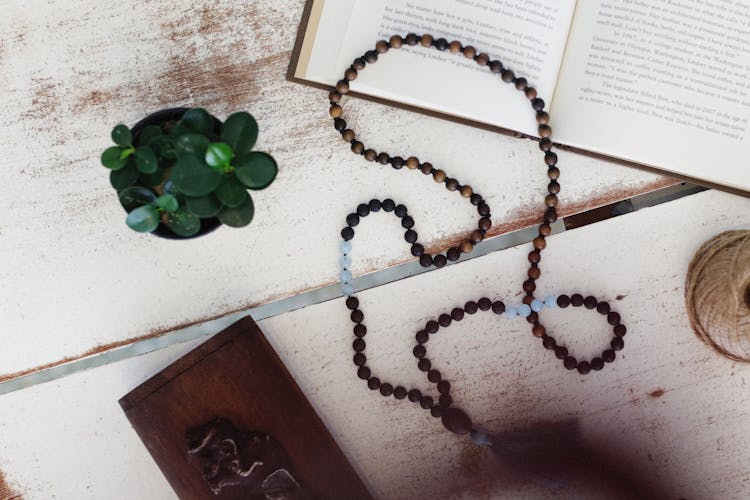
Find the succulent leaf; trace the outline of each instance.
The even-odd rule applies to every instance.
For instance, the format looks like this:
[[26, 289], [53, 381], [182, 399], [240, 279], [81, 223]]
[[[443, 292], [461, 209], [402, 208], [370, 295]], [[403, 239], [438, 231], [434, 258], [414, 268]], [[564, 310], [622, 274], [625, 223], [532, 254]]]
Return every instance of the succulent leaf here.
[[121, 158], [121, 155], [124, 149], [118, 146], [113, 146], [108, 148], [102, 153], [101, 158], [101, 162], [104, 166], [113, 170], [118, 170], [125, 167], [127, 163], [127, 158]]
[[255, 190], [260, 190], [265, 188], [272, 183], [276, 176], [278, 171], [277, 165], [274, 159], [266, 153], [262, 152], [251, 152], [235, 160], [235, 174], [240, 182], [249, 188]]
[[183, 208], [179, 208], [178, 210], [168, 214], [167, 224], [170, 229], [177, 234], [185, 237], [195, 235], [200, 229], [200, 219], [196, 216]]
[[135, 151], [135, 160], [138, 171], [144, 174], [152, 174], [156, 172], [158, 168], [158, 162], [155, 152], [148, 146], [142, 146]]
[[206, 149], [205, 158], [205, 162], [211, 167], [218, 169], [223, 169], [229, 166], [234, 157], [234, 153], [231, 147], [225, 143], [210, 143]]
[[242, 227], [248, 225], [252, 220], [254, 213], [254, 206], [251, 198], [249, 195], [242, 204], [236, 207], [224, 207], [218, 215], [218, 217], [223, 224], [232, 227]]
[[191, 155], [181, 155], [176, 162], [171, 174], [171, 178], [178, 190], [183, 193], [189, 196], [198, 197], [206, 195], [214, 191], [221, 181], [222, 176], [221, 172], [210, 167], [199, 158]]
[[222, 126], [221, 141], [229, 145], [238, 157], [249, 152], [256, 142], [258, 135], [258, 125], [255, 119], [248, 112], [238, 112], [229, 116]]
[[185, 112], [185, 113], [179, 123], [180, 124], [187, 129], [191, 131], [203, 134], [208, 134], [212, 132], [214, 127], [213, 117], [203, 108], [194, 108]]
[[159, 212], [152, 205], [143, 205], [133, 210], [127, 215], [126, 224], [132, 229], [138, 232], [150, 232], [154, 230], [158, 227], [160, 220]]
[[111, 133], [111, 137], [114, 143], [121, 147], [126, 148], [130, 147], [132, 139], [132, 134], [130, 130], [127, 126], [122, 124], [118, 124], [112, 129]]
[[200, 197], [186, 197], [185, 202], [187, 210], [199, 217], [204, 218], [214, 217], [220, 212], [223, 207], [221, 202], [216, 197], [214, 194], [210, 194]]

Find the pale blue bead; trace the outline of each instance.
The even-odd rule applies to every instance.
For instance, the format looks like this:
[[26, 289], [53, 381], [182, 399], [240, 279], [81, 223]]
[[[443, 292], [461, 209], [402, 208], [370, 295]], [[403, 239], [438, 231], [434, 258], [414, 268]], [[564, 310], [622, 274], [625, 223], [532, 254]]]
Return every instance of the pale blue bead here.
[[352, 285], [348, 283], [347, 283], [343, 285], [342, 286], [342, 291], [345, 295], [350, 296], [354, 294], [354, 291]]
[[351, 264], [351, 258], [347, 255], [342, 255], [339, 261], [340, 266], [345, 269], [349, 269]]
[[517, 308], [519, 316], [526, 317], [530, 315], [531, 313], [531, 309], [528, 305], [524, 304], [522, 304]]
[[544, 300], [544, 305], [549, 308], [553, 308], [557, 305], [555, 296], [549, 295], [551, 296], [547, 296]]
[[539, 312], [543, 309], [544, 305], [544, 303], [540, 300], [536, 299], [532, 300], [530, 307], [532, 311]]
[[342, 272], [341, 270], [339, 277], [340, 277], [340, 281], [347, 283], [352, 280], [352, 274], [351, 272], [347, 270], [343, 270]]
[[518, 314], [515, 308], [511, 307], [507, 307], [504, 313], [508, 318], [516, 317], [519, 315]]
[[341, 252], [345, 254], [349, 254], [351, 252], [352, 248], [351, 243], [348, 241], [342, 241], [340, 244], [340, 248]]

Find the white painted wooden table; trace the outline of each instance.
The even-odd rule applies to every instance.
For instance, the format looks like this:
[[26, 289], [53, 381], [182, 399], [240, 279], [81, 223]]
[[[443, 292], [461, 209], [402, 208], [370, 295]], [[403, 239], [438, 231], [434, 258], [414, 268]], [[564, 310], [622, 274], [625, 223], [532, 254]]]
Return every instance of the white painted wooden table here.
[[[214, 3], [192, 0], [177, 8], [170, 2], [58, 2], [5, 0], [0, 21], [0, 126], [5, 140], [0, 165], [7, 191], [0, 198], [0, 379], [109, 350], [117, 346], [333, 283], [338, 273], [336, 248], [345, 215], [361, 201], [389, 196], [408, 205], [428, 246], [444, 249], [474, 225], [474, 212], [462, 199], [411, 173], [374, 167], [357, 160], [337, 138], [327, 116], [325, 93], [283, 80], [302, 8], [301, 0]], [[692, 336], [685, 318], [681, 289], [688, 259], [698, 244], [718, 231], [750, 226], [749, 200], [709, 191], [550, 238], [540, 287], [554, 292], [575, 288], [615, 299], [630, 328], [622, 361], [587, 379], [568, 373], [533, 340], [524, 324], [476, 317], [464, 322], [438, 343], [435, 356], [457, 382], [456, 394], [477, 419], [494, 428], [575, 415], [583, 421], [586, 439], [608, 441], [627, 469], [659, 484], [673, 498], [747, 498], [750, 494], [747, 467], [750, 400], [744, 386], [750, 369], [715, 356]], [[281, 168], [277, 182], [256, 196], [256, 221], [242, 231], [225, 228], [192, 242], [165, 241], [129, 231], [98, 158], [114, 122], [132, 123], [151, 111], [170, 106], [204, 106], [222, 117], [239, 108], [252, 111], [261, 125], [259, 146], [275, 155]], [[0, 396], [0, 471], [24, 498], [169, 498], [174, 496], [116, 404], [118, 398], [193, 346], [193, 342]], [[373, 492], [383, 498], [415, 498], [468, 488], [448, 478], [481, 460], [465, 443], [451, 438], [425, 413], [375, 397], [352, 375], [349, 326], [341, 298], [265, 320], [260, 324]], [[495, 235], [529, 225], [538, 219], [545, 178], [536, 144], [360, 101], [351, 105], [353, 120], [372, 143], [428, 159], [482, 192], [492, 208]], [[511, 298], [523, 277], [527, 244], [363, 292], [375, 368], [420, 383], [410, 353], [415, 324], [478, 294]], [[669, 184], [671, 180], [614, 164], [561, 152], [562, 213], [569, 214]], [[387, 217], [370, 217], [358, 232], [354, 272], [357, 276], [412, 259], [397, 227]], [[602, 326], [567, 312], [548, 318], [572, 344], [593, 352], [602, 347]], [[504, 496], [544, 497], [534, 485], [524, 483]], [[474, 496], [489, 495], [486, 484]]]

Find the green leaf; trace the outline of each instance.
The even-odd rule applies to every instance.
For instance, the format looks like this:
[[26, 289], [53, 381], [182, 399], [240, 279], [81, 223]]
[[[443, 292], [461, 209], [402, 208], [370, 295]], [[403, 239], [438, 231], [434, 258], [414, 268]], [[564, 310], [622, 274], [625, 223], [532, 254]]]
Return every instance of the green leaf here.
[[221, 140], [230, 146], [238, 157], [250, 151], [256, 142], [258, 135], [258, 125], [254, 118], [247, 112], [238, 112], [229, 116], [223, 125], [221, 135]]
[[200, 157], [204, 156], [210, 141], [206, 136], [196, 133], [188, 133], [178, 137], [175, 142], [175, 146], [178, 153], [183, 153], [194, 154]]
[[228, 166], [234, 157], [234, 153], [229, 145], [224, 143], [210, 143], [206, 149], [205, 158], [205, 162], [211, 167], [221, 169]]
[[228, 207], [223, 208], [218, 217], [223, 224], [232, 227], [242, 227], [248, 225], [252, 220], [254, 213], [254, 207], [251, 196], [248, 196], [246, 200], [241, 205], [232, 208]]
[[159, 226], [160, 218], [158, 211], [153, 206], [145, 205], [135, 209], [129, 213], [126, 219], [126, 224], [132, 229], [138, 232], [150, 232], [154, 230]]
[[129, 162], [124, 168], [110, 172], [110, 183], [115, 190], [120, 191], [133, 184], [138, 180], [139, 174], [138, 170], [132, 162]]
[[158, 163], [157, 158], [153, 150], [148, 146], [142, 146], [135, 151], [135, 160], [137, 169], [142, 173], [147, 174], [151, 174], [156, 172], [158, 168]]
[[229, 207], [236, 207], [243, 203], [248, 196], [246, 189], [233, 175], [224, 174], [221, 182], [214, 192], [214, 193], [221, 203]]
[[222, 210], [222, 203], [213, 194], [209, 194], [201, 197], [186, 197], [185, 202], [187, 210], [199, 217], [204, 218], [214, 217]]
[[167, 225], [171, 230], [180, 236], [188, 237], [197, 233], [200, 229], [200, 220], [197, 216], [182, 208], [181, 208], [176, 211], [168, 214]]
[[131, 146], [126, 149], [124, 149], [120, 155], [120, 159], [125, 159], [134, 154], [136, 149]]
[[150, 147], [160, 156], [165, 159], [172, 160], [176, 158], [176, 153], [174, 141], [169, 137], [165, 135], [160, 135], [152, 140], [150, 143]]
[[179, 207], [179, 203], [176, 197], [170, 194], [165, 194], [160, 196], [156, 199], [156, 203], [158, 207], [168, 212], [172, 212], [176, 211]]
[[124, 148], [128, 148], [131, 144], [132, 138], [132, 134], [130, 130], [127, 126], [122, 124], [118, 124], [113, 128], [111, 133], [111, 137], [115, 144]]
[[156, 194], [151, 190], [145, 187], [139, 186], [130, 186], [132, 187], [127, 187], [118, 193], [119, 200], [124, 209], [129, 212], [143, 205], [150, 205], [154, 203], [156, 199]]
[[206, 195], [214, 191], [221, 181], [222, 175], [220, 171], [213, 169], [204, 163], [200, 158], [191, 155], [179, 156], [172, 171], [171, 178], [178, 190], [186, 195], [197, 197]]
[[173, 126], [172, 127], [169, 132], [169, 137], [175, 139], [181, 135], [186, 134], [191, 132], [191, 130], [186, 127], [182, 126], [179, 121], [178, 123], [177, 123]]
[[186, 128], [195, 132], [204, 134], [208, 134], [212, 132], [214, 128], [214, 121], [212, 116], [203, 108], [195, 108], [186, 111], [179, 123]]
[[235, 160], [235, 174], [240, 182], [249, 188], [255, 190], [263, 189], [272, 183], [276, 176], [278, 171], [277, 165], [274, 159], [266, 153], [262, 152], [252, 152]]
[[138, 136], [137, 143], [138, 141], [138, 146], [145, 146], [150, 145], [152, 141], [159, 137], [163, 135], [161, 128], [157, 125], [148, 125], [141, 130]]
[[147, 186], [151, 187], [155, 187], [159, 185], [163, 182], [164, 178], [165, 171], [159, 167], [154, 173], [150, 174], [140, 174], [140, 183]]
[[104, 166], [113, 170], [118, 170], [124, 167], [127, 163], [127, 158], [120, 158], [123, 151], [123, 148], [115, 146], [107, 148], [102, 154], [101, 157], [101, 162]]

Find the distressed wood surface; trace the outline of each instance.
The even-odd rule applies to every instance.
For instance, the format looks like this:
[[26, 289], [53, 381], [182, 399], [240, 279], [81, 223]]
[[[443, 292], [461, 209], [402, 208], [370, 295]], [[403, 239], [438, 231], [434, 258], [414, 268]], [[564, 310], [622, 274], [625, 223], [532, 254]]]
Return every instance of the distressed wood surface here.
[[[540, 287], [543, 292], [581, 291], [610, 301], [629, 328], [616, 363], [586, 377], [568, 371], [532, 336], [526, 323], [485, 313], [469, 316], [429, 341], [430, 358], [452, 384], [456, 402], [489, 430], [498, 431], [566, 418], [579, 418], [585, 442], [616, 463], [621, 473], [651, 489], [654, 498], [743, 499], [750, 497], [750, 435], [750, 366], [725, 359], [700, 342], [689, 328], [683, 301], [685, 271], [696, 247], [718, 231], [750, 227], [750, 200], [711, 191], [550, 237]], [[356, 378], [351, 360], [351, 324], [342, 298], [265, 320], [259, 324], [353, 465], [378, 499], [459, 498], [603, 498], [599, 490], [576, 489], [553, 493], [531, 481], [510, 481], [502, 475], [494, 482], [487, 481], [491, 460], [465, 439], [448, 434], [436, 420], [414, 405], [378, 396]], [[0, 468], [26, 500], [56, 498], [160, 499], [175, 498], [117, 405], [117, 399], [198, 343], [192, 342], [0, 397], [0, 424]], [[368, 330], [366, 352], [371, 366], [385, 378], [430, 390], [411, 353], [414, 333], [429, 317], [483, 295], [516, 301], [528, 244], [362, 292], [360, 298]], [[544, 322], [559, 338], [583, 357], [601, 350], [608, 342], [610, 332], [599, 315], [579, 308], [546, 312]]]
[[[445, 248], [475, 226], [475, 211], [465, 201], [417, 173], [376, 167], [353, 156], [330, 125], [325, 92], [284, 81], [303, 5], [302, 0], [242, 2], [238, 0], [169, 2], [5, 0], [0, 21], [0, 125], [5, 140], [0, 165], [7, 191], [0, 198], [0, 280], [4, 287], [0, 304], [0, 380], [49, 364], [100, 352], [120, 344], [335, 282], [338, 272], [335, 250], [346, 214], [364, 200], [390, 196], [406, 204], [414, 215], [422, 238], [432, 249]], [[119, 122], [131, 124], [152, 111], [171, 106], [204, 106], [222, 118], [234, 110], [249, 110], [257, 117], [261, 131], [258, 147], [273, 153], [281, 168], [277, 181], [267, 190], [255, 194], [256, 214], [252, 226], [239, 230], [222, 228], [209, 236], [188, 242], [167, 241], [130, 232], [98, 155], [108, 145], [110, 127]], [[492, 209], [495, 235], [538, 221], [546, 180], [540, 152], [534, 142], [502, 136], [370, 103], [351, 103], [349, 119], [372, 146], [428, 159], [485, 196]], [[671, 183], [667, 178], [602, 161], [561, 152], [562, 213], [571, 213]], [[383, 225], [384, 240], [360, 238], [358, 244], [379, 246], [355, 267], [355, 275], [411, 259], [398, 231]]]

